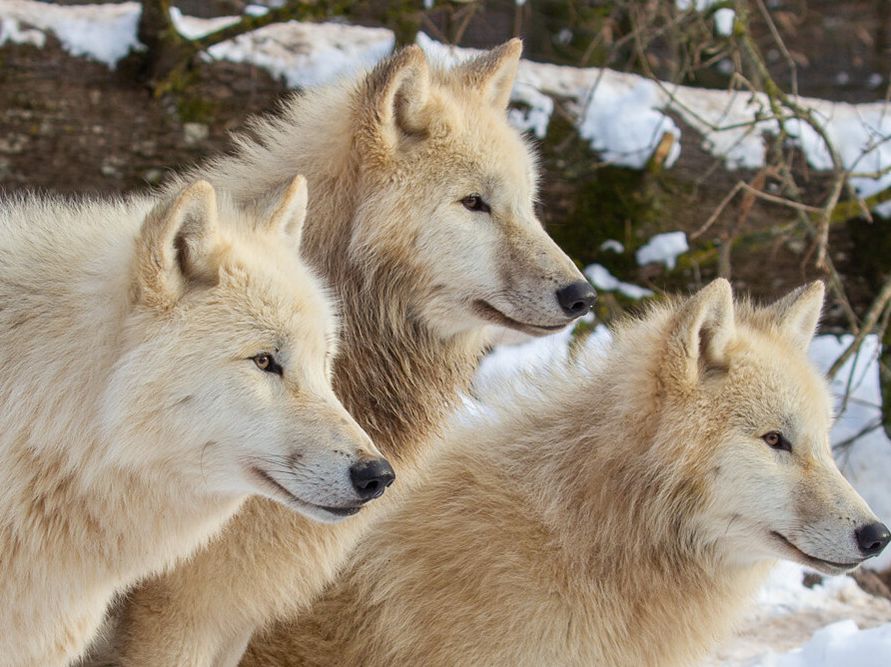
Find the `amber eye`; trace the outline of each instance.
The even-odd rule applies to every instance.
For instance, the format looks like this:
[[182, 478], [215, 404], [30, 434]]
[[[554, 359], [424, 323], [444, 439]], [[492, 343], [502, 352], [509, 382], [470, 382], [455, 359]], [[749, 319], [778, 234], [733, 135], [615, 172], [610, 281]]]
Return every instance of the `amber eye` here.
[[474, 212], [482, 212], [487, 213], [491, 212], [491, 208], [478, 193], [474, 193], [469, 195], [461, 200], [462, 205], [467, 209]]
[[252, 360], [259, 369], [265, 372], [273, 373], [282, 376], [283, 374], [283, 369], [277, 362], [272, 354], [268, 353], [261, 353], [251, 358]]
[[784, 451], [791, 452], [791, 443], [780, 433], [775, 431], [771, 431], [762, 436], [762, 439], [773, 449]]

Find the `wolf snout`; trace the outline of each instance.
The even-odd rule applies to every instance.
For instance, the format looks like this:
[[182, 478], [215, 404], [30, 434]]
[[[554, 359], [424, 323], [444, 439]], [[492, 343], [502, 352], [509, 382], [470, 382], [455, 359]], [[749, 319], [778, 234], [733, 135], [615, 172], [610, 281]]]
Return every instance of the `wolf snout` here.
[[582, 280], [567, 285], [560, 288], [556, 291], [556, 297], [559, 304], [566, 315], [573, 318], [579, 317], [589, 311], [596, 299], [596, 292], [589, 282]]
[[862, 554], [867, 558], [879, 555], [891, 540], [891, 533], [886, 525], [880, 522], [874, 522], [857, 528], [855, 533], [858, 546]]
[[358, 461], [350, 467], [349, 472], [351, 483], [356, 493], [364, 503], [382, 495], [387, 487], [391, 485], [395, 479], [395, 472], [387, 460], [382, 458]]

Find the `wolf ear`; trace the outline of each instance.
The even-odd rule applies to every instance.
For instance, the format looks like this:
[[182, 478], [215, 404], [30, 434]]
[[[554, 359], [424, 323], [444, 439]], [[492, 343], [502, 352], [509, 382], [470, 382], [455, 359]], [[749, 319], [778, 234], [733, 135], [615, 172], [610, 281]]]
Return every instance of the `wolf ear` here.
[[825, 288], [822, 281], [816, 281], [798, 288], [765, 309], [777, 324], [782, 334], [788, 337], [798, 346], [804, 348], [808, 346], [815, 333], [819, 322], [825, 295]]
[[308, 193], [307, 182], [304, 176], [298, 175], [291, 182], [277, 203], [274, 211], [268, 223], [268, 227], [271, 231], [281, 233], [290, 238], [295, 248], [299, 248], [304, 223], [306, 218], [308, 201]]
[[509, 102], [513, 85], [517, 72], [522, 51], [522, 40], [514, 38], [476, 58], [467, 61], [456, 67], [456, 71], [467, 86], [480, 91], [484, 97], [490, 104], [499, 109], [505, 109]]
[[426, 110], [430, 93], [430, 74], [426, 59], [420, 47], [416, 45], [409, 45], [375, 67], [368, 76], [365, 83], [365, 95], [373, 125], [372, 131], [390, 147], [395, 146], [403, 135], [417, 135], [424, 132], [428, 123]]
[[216, 253], [219, 243], [216, 192], [207, 181], [198, 181], [186, 187], [170, 201], [161, 202], [146, 216], [137, 239], [135, 280], [133, 285], [134, 300], [151, 305], [170, 306], [180, 297], [189, 282], [214, 283], [218, 276]]
[[732, 290], [728, 281], [724, 279], [716, 279], [690, 298], [681, 308], [675, 321], [674, 347], [683, 355], [687, 369], [688, 378], [695, 381], [702, 367], [723, 368], [727, 367], [727, 350], [734, 337], [735, 325]]

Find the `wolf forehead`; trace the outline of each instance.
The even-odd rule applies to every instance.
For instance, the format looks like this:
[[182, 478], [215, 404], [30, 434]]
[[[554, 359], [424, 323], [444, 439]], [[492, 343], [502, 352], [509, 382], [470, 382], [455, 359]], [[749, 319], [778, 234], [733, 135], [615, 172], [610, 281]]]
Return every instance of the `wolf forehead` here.
[[817, 428], [827, 430], [833, 419], [833, 404], [827, 381], [808, 356], [806, 348], [784, 334], [769, 311], [758, 307], [748, 300], [741, 300], [734, 305], [735, 337], [728, 354], [727, 364], [723, 371], [720, 393], [722, 402], [731, 409], [729, 413], [734, 422], [757, 429], [768, 423], [794, 431]]
[[428, 125], [424, 131], [424, 141], [419, 152], [407, 151], [400, 153], [407, 163], [423, 162], [430, 173], [439, 171], [448, 183], [456, 176], [486, 176], [505, 179], [500, 185], [516, 187], [523, 183], [536, 184], [538, 180], [538, 155], [531, 140], [514, 127], [504, 122], [504, 109], [494, 107], [477, 93], [465, 90], [444, 74], [434, 75], [427, 104], [436, 111], [428, 114]]
[[184, 300], [192, 309], [201, 304], [208, 309], [220, 311], [220, 319], [228, 330], [241, 327], [266, 330], [281, 335], [291, 331], [305, 333], [305, 329], [321, 329], [327, 338], [335, 338], [338, 332], [338, 317], [335, 298], [323, 280], [299, 258], [299, 248], [289, 246], [288, 239], [261, 229], [256, 218], [237, 207], [228, 205], [220, 210], [219, 227], [220, 241], [216, 259], [219, 270], [217, 281], [205, 292], [200, 290]]

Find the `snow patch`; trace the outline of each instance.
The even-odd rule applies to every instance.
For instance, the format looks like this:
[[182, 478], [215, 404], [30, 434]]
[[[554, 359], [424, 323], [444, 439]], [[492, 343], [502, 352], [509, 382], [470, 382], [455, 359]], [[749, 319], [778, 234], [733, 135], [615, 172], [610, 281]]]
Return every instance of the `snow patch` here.
[[[66, 51], [75, 56], [83, 56], [103, 63], [112, 68], [131, 50], [141, 47], [136, 37], [136, 30], [141, 6], [135, 2], [125, 2], [120, 4], [63, 6], [27, 0], [0, 0], [0, 14], [3, 18], [2, 34], [11, 41], [23, 40], [41, 47], [45, 41], [36, 37], [35, 30], [16, 31], [10, 26], [24, 24], [44, 33], [49, 32], [55, 35]], [[4, 42], [4, 38], [0, 36], [0, 45]], [[17, 33], [18, 39], [13, 38]]]
[[41, 49], [45, 43], [45, 34], [39, 30], [27, 29], [22, 29], [16, 19], [12, 18], [2, 18], [0, 21], [0, 47], [7, 42], [19, 44], [31, 44]]
[[650, 290], [633, 284], [621, 281], [610, 273], [608, 269], [597, 263], [590, 265], [584, 269], [583, 273], [596, 289], [603, 291], [617, 291], [630, 299], [639, 300], [644, 298], [653, 296], [654, 293]]
[[730, 36], [732, 33], [735, 16], [735, 10], [727, 8], [723, 8], [716, 11], [713, 17], [716, 33], [722, 36]]
[[548, 124], [553, 111], [554, 104], [551, 98], [528, 85], [518, 82], [514, 87], [511, 94], [511, 101], [522, 104], [524, 108], [513, 108], [509, 110], [509, 122], [521, 131], [531, 131], [539, 139], [544, 139], [547, 133]]
[[[371, 66], [393, 51], [395, 40], [393, 32], [380, 28], [368, 28], [335, 23], [303, 23], [292, 21], [267, 26], [211, 47], [204, 58], [247, 63], [266, 69], [272, 76], [283, 78], [290, 87], [317, 85]], [[42, 33], [49, 32], [57, 37], [66, 51], [76, 56], [84, 56], [113, 67], [131, 50], [142, 48], [136, 37], [140, 5], [134, 2], [100, 5], [61, 6], [26, 0], [0, 0], [0, 41], [26, 41], [42, 46]], [[171, 18], [177, 30], [188, 39], [199, 38], [238, 22], [241, 16], [229, 16], [206, 19], [184, 15], [173, 6]], [[245, 12], [254, 16], [265, 14], [267, 8], [249, 4]], [[37, 30], [20, 30], [20, 24], [32, 26]]]
[[636, 251], [636, 258], [638, 265], [642, 266], [652, 263], [662, 263], [670, 270], [675, 269], [677, 257], [689, 249], [685, 233], [681, 231], [658, 234], [654, 236]]
[[581, 136], [590, 141], [592, 147], [607, 162], [636, 169], [643, 169], [666, 133], [676, 138], [664, 163], [666, 167], [671, 167], [680, 155], [680, 130], [671, 118], [662, 113], [658, 108], [662, 103], [658, 90], [644, 78], [630, 86], [597, 85], [594, 89], [578, 127]]
[[608, 239], [601, 244], [599, 248], [602, 251], [609, 251], [617, 253], [624, 253], [624, 245], [620, 242], [616, 240], [612, 239]]
[[855, 664], [859, 667], [887, 667], [891, 658], [891, 624], [861, 631], [853, 620], [844, 620], [828, 626], [816, 632], [810, 640], [803, 647], [781, 655], [770, 653], [755, 664], [761, 667], [838, 667], [849, 664]]
[[[329, 82], [343, 76], [347, 76], [363, 68], [371, 67], [393, 50], [395, 42], [394, 34], [388, 29], [353, 26], [337, 23], [305, 23], [291, 21], [269, 25], [213, 46], [208, 51], [204, 58], [252, 64], [266, 70], [274, 77], [284, 79], [288, 87], [305, 87]], [[237, 16], [206, 19], [183, 15], [178, 9], [172, 7], [171, 16], [178, 31], [188, 38], [198, 38], [239, 21]]]

